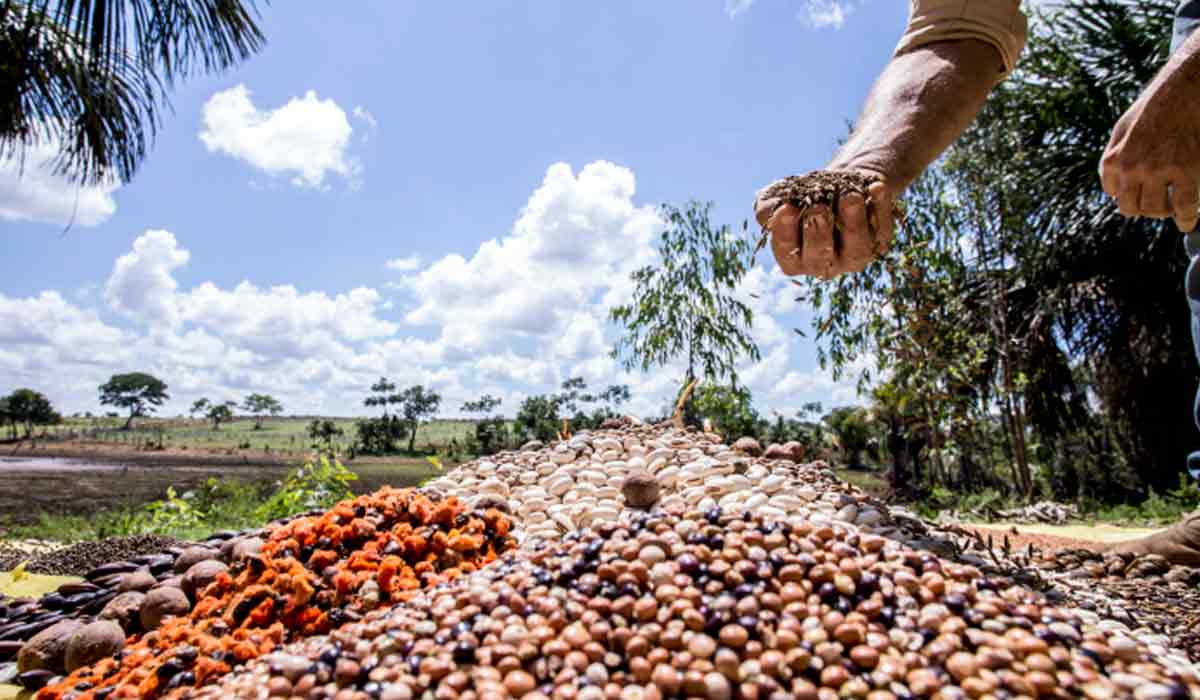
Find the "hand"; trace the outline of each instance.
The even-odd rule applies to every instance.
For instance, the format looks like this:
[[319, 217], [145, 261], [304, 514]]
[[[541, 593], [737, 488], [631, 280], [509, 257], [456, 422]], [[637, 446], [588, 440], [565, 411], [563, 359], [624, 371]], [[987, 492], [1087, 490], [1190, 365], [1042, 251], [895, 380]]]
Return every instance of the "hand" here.
[[[893, 237], [894, 222], [892, 216], [895, 197], [883, 181], [877, 181], [869, 187], [867, 198], [855, 192], [842, 195], [836, 205], [838, 222], [835, 227], [831, 207], [824, 205], [813, 206], [804, 212], [803, 221], [797, 208], [790, 204], [779, 205], [778, 199], [758, 197], [755, 204], [756, 217], [760, 225], [769, 231], [773, 254], [782, 271], [789, 276], [806, 275], [829, 279], [843, 273], [861, 271], [887, 248]], [[873, 177], [881, 177], [877, 173], [859, 170]]]
[[1180, 84], [1167, 73], [1164, 80], [1155, 80], [1117, 123], [1101, 162], [1101, 179], [1104, 192], [1117, 199], [1119, 212], [1127, 217], [1140, 216], [1157, 219], [1172, 218], [1181, 232], [1187, 233], [1195, 229], [1200, 211], [1200, 193], [1196, 187], [1200, 177], [1200, 124], [1195, 117], [1194, 104], [1197, 96], [1195, 87]]

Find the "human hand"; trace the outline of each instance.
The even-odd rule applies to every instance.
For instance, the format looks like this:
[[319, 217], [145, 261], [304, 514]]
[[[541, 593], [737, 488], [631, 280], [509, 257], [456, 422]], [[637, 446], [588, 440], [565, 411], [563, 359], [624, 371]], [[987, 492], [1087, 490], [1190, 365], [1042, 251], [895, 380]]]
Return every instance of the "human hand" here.
[[1154, 82], [1125, 113], [1116, 125], [1101, 162], [1101, 180], [1104, 192], [1117, 199], [1119, 212], [1126, 216], [1140, 216], [1157, 219], [1172, 218], [1181, 232], [1190, 232], [1196, 227], [1200, 209], [1200, 194], [1197, 183], [1200, 179], [1200, 125], [1194, 113], [1195, 87], [1178, 85], [1168, 79]]
[[858, 169], [825, 171], [830, 173], [847, 172], [856, 173], [874, 180], [867, 188], [867, 196], [857, 192], [843, 192], [836, 203], [836, 220], [831, 205], [818, 204], [809, 207], [802, 213], [796, 206], [768, 193], [771, 187], [761, 190], [755, 202], [756, 220], [769, 234], [773, 254], [782, 271], [788, 275], [806, 275], [829, 279], [843, 273], [861, 271], [887, 247], [894, 235], [894, 195], [878, 173]]

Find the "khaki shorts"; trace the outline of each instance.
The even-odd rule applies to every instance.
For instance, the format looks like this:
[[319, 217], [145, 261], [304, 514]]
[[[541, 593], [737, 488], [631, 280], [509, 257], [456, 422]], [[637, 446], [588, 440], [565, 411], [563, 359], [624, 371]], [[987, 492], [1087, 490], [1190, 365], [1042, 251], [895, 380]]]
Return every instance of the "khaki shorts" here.
[[976, 39], [994, 46], [999, 53], [998, 78], [1002, 78], [1013, 71], [1018, 57], [1026, 42], [1028, 20], [1019, 10], [1020, 0], [912, 0], [909, 24], [896, 50], [896, 54], [902, 54], [932, 43], [951, 40]]

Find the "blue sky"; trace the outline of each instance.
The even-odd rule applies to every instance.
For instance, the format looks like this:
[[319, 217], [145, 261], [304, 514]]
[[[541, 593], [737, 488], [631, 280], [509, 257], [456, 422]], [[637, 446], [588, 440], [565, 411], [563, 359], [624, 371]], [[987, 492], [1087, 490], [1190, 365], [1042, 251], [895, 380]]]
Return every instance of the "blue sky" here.
[[[80, 189], [52, 177], [33, 159], [19, 175], [12, 163], [0, 164], [0, 392], [23, 385], [41, 389], [66, 411], [97, 410], [95, 386], [115, 371], [152, 370], [171, 385], [173, 413], [202, 395], [218, 401], [261, 390], [280, 396], [288, 410], [359, 414], [366, 385], [382, 373], [403, 384], [430, 383], [446, 395], [446, 415], [484, 390], [503, 395], [510, 414], [522, 396], [549, 390], [577, 373], [595, 384], [630, 382], [639, 413], [658, 409], [678, 374], [626, 375], [606, 357], [615, 332], [602, 321], [609, 306], [628, 298], [628, 271], [652, 259], [656, 203], [713, 199], [717, 221], [741, 225], [757, 189], [777, 178], [823, 166], [893, 49], [906, 19], [907, 3], [872, 0], [658, 0], [651, 2], [364, 2], [351, 14], [336, 3], [276, 3], [262, 10], [267, 49], [233, 71], [181, 84], [150, 156], [130, 185]], [[767, 255], [742, 290], [759, 313], [755, 331], [765, 360], [742, 370], [761, 407], [792, 411], [805, 401], [853, 401], [852, 381], [835, 382], [816, 367], [813, 347], [790, 331], [808, 323]]]

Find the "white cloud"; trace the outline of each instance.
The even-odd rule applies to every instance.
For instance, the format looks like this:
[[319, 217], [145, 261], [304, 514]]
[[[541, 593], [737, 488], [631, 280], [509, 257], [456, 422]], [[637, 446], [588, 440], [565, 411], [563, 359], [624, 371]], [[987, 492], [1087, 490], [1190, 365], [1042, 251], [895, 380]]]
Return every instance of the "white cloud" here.
[[0, 159], [0, 219], [10, 221], [29, 221], [65, 226], [71, 223], [86, 227], [96, 226], [109, 219], [116, 211], [116, 203], [112, 195], [120, 185], [115, 181], [99, 185], [85, 186], [73, 184], [65, 177], [54, 172], [51, 164], [58, 149], [52, 144], [39, 144], [28, 148], [23, 161], [16, 158]]
[[358, 160], [348, 152], [353, 130], [344, 110], [331, 99], [320, 100], [315, 91], [309, 90], [303, 97], [293, 98], [281, 107], [269, 110], [256, 107], [247, 88], [241, 84], [215, 94], [205, 103], [203, 110], [204, 129], [198, 135], [209, 151], [223, 153], [245, 162], [271, 176], [291, 176], [291, 182], [298, 186], [320, 189], [328, 188], [325, 178], [336, 175], [348, 180], [352, 188], [361, 170]]
[[[470, 249], [427, 262], [412, 254], [382, 263], [400, 273], [404, 308], [394, 308], [378, 289], [367, 287], [338, 290], [303, 289], [287, 284], [268, 286], [253, 282], [181, 284], [178, 276], [192, 258], [182, 241], [167, 230], [146, 230], [116, 262], [102, 290], [67, 299], [56, 290], [20, 300], [0, 295], [0, 386], [30, 385], [46, 391], [65, 410], [96, 410], [96, 386], [116, 371], [142, 370], [163, 377], [173, 398], [163, 412], [183, 411], [196, 398], [238, 397], [255, 390], [277, 395], [289, 412], [360, 414], [366, 387], [383, 375], [402, 385], [425, 384], [444, 394], [444, 415], [455, 415], [462, 402], [487, 392], [504, 397], [504, 413], [514, 415], [525, 396], [552, 391], [567, 377], [582, 376], [596, 389], [615, 383], [631, 384], [633, 399], [627, 409], [640, 415], [660, 414], [674, 398], [683, 369], [676, 363], [646, 374], [625, 372], [609, 354], [617, 331], [606, 321], [610, 306], [630, 298], [629, 272], [654, 260], [656, 239], [662, 225], [654, 208], [637, 200], [635, 175], [627, 168], [599, 160], [576, 171], [564, 163], [552, 165], [517, 214], [509, 230]], [[759, 409], [795, 410], [803, 400], [852, 401], [852, 381], [835, 382], [825, 373], [796, 366], [800, 340], [792, 332], [791, 283], [773, 266], [759, 266], [747, 275], [735, 293], [756, 312], [753, 333], [763, 353], [760, 361], [739, 363], [739, 377], [754, 392]]]
[[173, 234], [165, 230], [149, 230], [134, 242], [133, 250], [117, 259], [105, 289], [105, 298], [110, 307], [127, 316], [155, 324], [177, 325], [179, 319], [178, 301], [175, 295], [177, 284], [172, 274], [174, 270], [186, 264], [190, 258], [190, 253], [180, 248]]
[[440, 326], [443, 343], [466, 348], [477, 348], [519, 338], [547, 341], [561, 337], [565, 329], [579, 311], [602, 317], [608, 307], [600, 305], [601, 297], [615, 285], [622, 284], [631, 271], [653, 259], [652, 240], [661, 225], [653, 207], [634, 205], [635, 177], [629, 169], [599, 160], [587, 165], [576, 175], [566, 163], [552, 165], [507, 235], [484, 242], [469, 259], [457, 254], [447, 255], [405, 281], [418, 303], [405, 317], [411, 324]]
[[732, 18], [745, 11], [753, 4], [754, 0], [725, 0], [725, 10], [728, 16]]
[[[372, 113], [362, 106], [358, 105], [353, 108], [352, 115], [366, 124], [368, 132], [374, 132], [378, 127], [378, 122]], [[363, 136], [363, 141], [367, 141], [367, 135], [365, 132]]]
[[419, 268], [422, 262], [422, 258], [418, 255], [414, 254], [406, 257], [390, 259], [385, 262], [385, 266], [389, 269], [396, 271], [403, 272], [413, 271]]
[[825, 28], [840, 29], [848, 17], [854, 10], [856, 6], [855, 0], [806, 0], [806, 5], [801, 14], [802, 18], [813, 27], [818, 29]]

